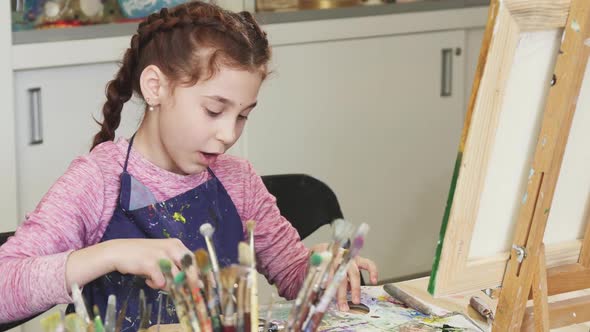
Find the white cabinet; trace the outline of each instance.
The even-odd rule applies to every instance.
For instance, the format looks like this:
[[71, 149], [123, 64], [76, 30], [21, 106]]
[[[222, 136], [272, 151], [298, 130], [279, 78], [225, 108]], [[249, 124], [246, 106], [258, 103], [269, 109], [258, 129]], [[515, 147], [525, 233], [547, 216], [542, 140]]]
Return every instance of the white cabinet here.
[[[16, 150], [19, 222], [24, 220], [24, 214], [33, 210], [42, 197], [59, 176], [63, 174], [72, 160], [77, 156], [88, 152], [94, 135], [100, 129], [92, 117], [101, 120], [102, 105], [106, 99], [105, 94], [106, 83], [114, 77], [118, 66], [114, 63], [99, 64], [42, 69], [16, 72], [14, 81], [16, 126]], [[134, 131], [141, 119], [141, 104], [130, 103], [123, 109], [121, 126], [117, 133], [128, 135]], [[40, 142], [32, 143], [37, 128]], [[35, 110], [38, 116], [34, 116]]]
[[0, 220], [0, 232], [9, 231], [15, 229], [17, 212], [16, 203], [16, 167], [15, 165], [14, 122], [12, 72], [12, 54], [9, 50], [12, 43], [10, 25], [3, 22], [10, 22], [10, 1], [1, 1], [0, 6], [0, 25], [0, 46], [4, 49], [0, 53], [0, 100], [2, 104], [0, 108], [0, 131], [2, 134], [2, 144], [0, 144], [0, 210], [2, 217]]
[[[426, 271], [430, 269], [450, 182], [463, 121], [464, 98], [464, 56], [454, 52], [464, 48], [465, 32], [452, 31], [378, 37], [282, 46], [274, 48], [274, 72], [263, 85], [257, 109], [252, 113], [247, 132], [248, 157], [261, 174], [290, 173], [307, 173], [323, 180], [336, 192], [346, 218], [355, 223], [367, 222], [371, 227], [363, 254], [375, 260], [380, 269], [380, 280]], [[441, 98], [443, 52], [446, 48], [452, 50], [452, 68], [449, 73], [452, 90], [451, 96]]]

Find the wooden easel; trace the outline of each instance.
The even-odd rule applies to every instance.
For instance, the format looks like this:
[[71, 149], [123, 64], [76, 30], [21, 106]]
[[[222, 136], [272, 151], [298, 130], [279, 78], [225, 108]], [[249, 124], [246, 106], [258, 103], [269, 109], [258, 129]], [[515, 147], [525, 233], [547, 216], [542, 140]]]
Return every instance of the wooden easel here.
[[[584, 296], [549, 304], [548, 296], [590, 288], [590, 224], [586, 228], [579, 259], [577, 263], [547, 269], [545, 259], [544, 234], [576, 106], [590, 51], [590, 0], [572, 0], [554, 73], [554, 78], [547, 100], [541, 129], [537, 143], [529, 181], [527, 187], [528, 200], [521, 206], [511, 254], [504, 277], [495, 319], [492, 330], [500, 332], [528, 330], [543, 331], [586, 321], [590, 321], [590, 296]], [[527, 302], [532, 294], [533, 308], [526, 309]]]

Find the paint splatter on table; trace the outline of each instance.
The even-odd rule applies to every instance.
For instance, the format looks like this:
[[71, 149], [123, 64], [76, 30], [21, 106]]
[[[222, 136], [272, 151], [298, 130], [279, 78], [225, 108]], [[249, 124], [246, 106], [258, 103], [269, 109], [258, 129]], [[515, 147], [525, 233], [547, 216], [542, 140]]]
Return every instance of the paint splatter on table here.
[[[461, 331], [479, 331], [472, 323], [460, 315], [443, 318], [435, 318], [424, 315], [417, 311], [405, 306], [386, 293], [381, 286], [362, 286], [361, 291], [361, 303], [367, 306], [370, 312], [365, 313], [338, 312], [333, 304], [325, 315], [319, 330], [323, 332], [342, 332], [357, 331], [378, 332], [382, 331], [395, 332], [419, 332], [442, 331], [450, 332]], [[289, 302], [280, 302], [274, 305], [272, 320], [286, 321], [291, 306]], [[266, 317], [265, 308], [261, 308], [260, 318]]]

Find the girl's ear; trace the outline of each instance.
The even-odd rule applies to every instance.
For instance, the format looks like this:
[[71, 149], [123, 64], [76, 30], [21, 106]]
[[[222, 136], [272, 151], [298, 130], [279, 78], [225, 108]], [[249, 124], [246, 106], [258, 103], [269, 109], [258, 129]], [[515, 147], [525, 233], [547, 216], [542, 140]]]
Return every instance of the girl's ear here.
[[142, 72], [140, 76], [140, 86], [141, 92], [148, 106], [157, 106], [162, 103], [162, 98], [166, 90], [167, 84], [167, 78], [156, 65], [148, 65]]

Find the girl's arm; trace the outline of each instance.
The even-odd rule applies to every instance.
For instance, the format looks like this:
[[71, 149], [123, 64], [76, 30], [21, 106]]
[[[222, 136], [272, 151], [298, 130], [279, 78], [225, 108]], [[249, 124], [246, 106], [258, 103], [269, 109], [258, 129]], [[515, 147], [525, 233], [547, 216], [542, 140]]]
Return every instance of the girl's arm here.
[[92, 244], [100, 226], [101, 215], [103, 211], [104, 193], [104, 185], [101, 171], [95, 163], [84, 156], [73, 161], [68, 169], [49, 190], [32, 213], [28, 214], [25, 221], [17, 230], [15, 235], [8, 240], [6, 244], [0, 247], [0, 300], [0, 323], [23, 318], [48, 309], [58, 303], [70, 303], [71, 299], [66, 282], [66, 261], [73, 251]]

